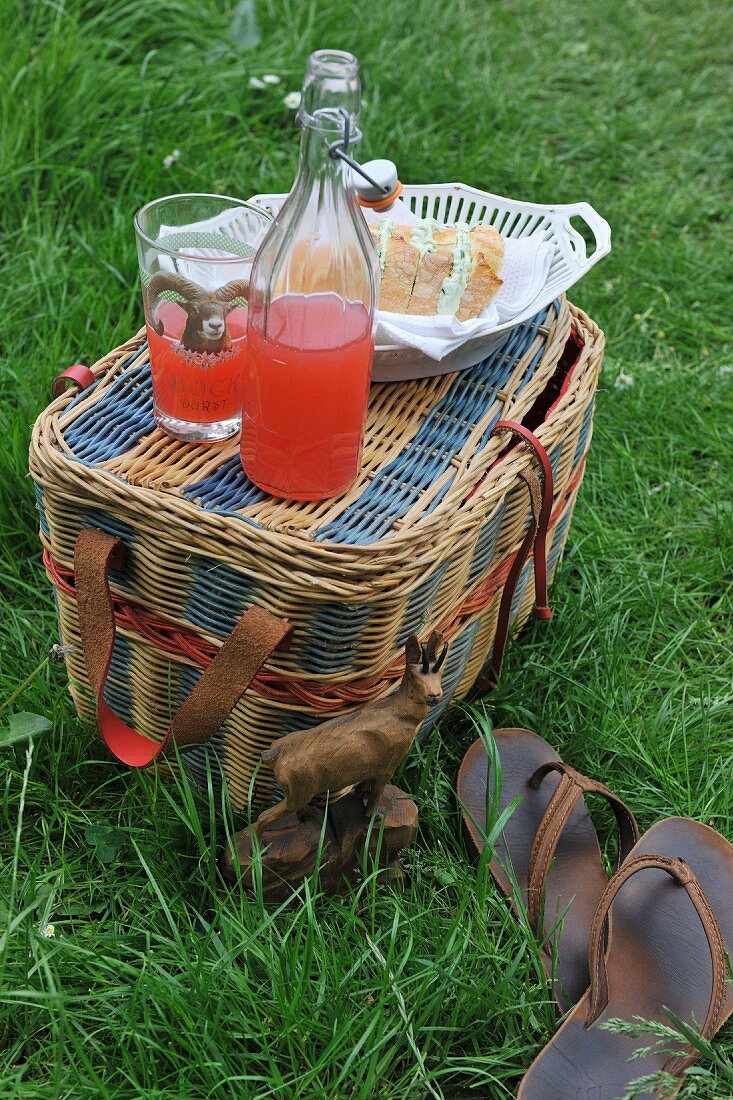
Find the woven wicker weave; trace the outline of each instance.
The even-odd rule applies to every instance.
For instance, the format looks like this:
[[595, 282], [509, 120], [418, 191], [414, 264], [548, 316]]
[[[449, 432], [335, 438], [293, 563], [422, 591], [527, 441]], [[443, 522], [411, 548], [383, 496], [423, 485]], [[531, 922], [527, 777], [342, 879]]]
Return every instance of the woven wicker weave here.
[[[124, 540], [129, 564], [124, 575], [111, 575], [118, 635], [105, 695], [111, 708], [146, 736], [159, 740], [171, 718], [244, 610], [256, 602], [294, 626], [290, 651], [275, 653], [212, 741], [185, 754], [185, 766], [198, 778], [223, 768], [234, 807], [245, 806], [260, 753], [276, 735], [313, 724], [369, 698], [388, 693], [399, 679], [406, 636], [440, 627], [451, 641], [443, 679], [447, 698], [466, 695], [491, 653], [503, 585], [530, 521], [529, 498], [521, 473], [534, 464], [534, 454], [522, 444], [507, 451], [507, 438], [490, 434], [499, 419], [525, 421], [548, 453], [554, 473], [554, 501], [548, 543], [548, 573], [553, 574], [563, 548], [590, 441], [594, 395], [603, 352], [603, 335], [583, 313], [561, 300], [513, 332], [509, 341], [469, 373], [372, 387], [362, 471], [357, 484], [339, 500], [308, 503], [273, 500], [250, 483], [241, 469], [237, 440], [219, 444], [187, 444], [167, 438], [154, 424], [147, 350], [142, 332], [93, 366], [96, 385], [55, 399], [36, 421], [31, 446], [31, 472], [36, 484], [44, 558], [56, 591], [62, 641], [71, 648], [67, 660], [72, 695], [80, 715], [94, 717], [79, 640], [73, 572], [74, 541], [82, 527], [96, 526]], [[519, 579], [511, 611], [515, 627], [525, 621], [533, 603], [531, 559]], [[254, 791], [257, 803], [272, 796], [270, 773], [261, 771]]]

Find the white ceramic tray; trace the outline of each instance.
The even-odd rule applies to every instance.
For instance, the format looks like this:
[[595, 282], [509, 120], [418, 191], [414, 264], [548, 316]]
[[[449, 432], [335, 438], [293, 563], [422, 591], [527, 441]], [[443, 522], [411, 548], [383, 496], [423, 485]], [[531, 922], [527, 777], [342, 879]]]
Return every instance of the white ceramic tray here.
[[[374, 381], [393, 381], [444, 374], [469, 368], [482, 361], [491, 350], [501, 343], [512, 329], [539, 312], [572, 286], [612, 249], [610, 227], [591, 205], [584, 202], [550, 206], [512, 200], [457, 183], [433, 185], [405, 185], [401, 198], [419, 218], [433, 218], [441, 224], [463, 221], [469, 224], [491, 224], [506, 238], [519, 238], [537, 234], [553, 245], [554, 253], [547, 281], [541, 294], [519, 315], [498, 325], [491, 334], [470, 340], [440, 361], [431, 359], [418, 350], [394, 345], [376, 345], [372, 377]], [[255, 195], [251, 201], [276, 214], [287, 195]], [[572, 217], [584, 222], [594, 238], [589, 252], [584, 238], [571, 222]]]

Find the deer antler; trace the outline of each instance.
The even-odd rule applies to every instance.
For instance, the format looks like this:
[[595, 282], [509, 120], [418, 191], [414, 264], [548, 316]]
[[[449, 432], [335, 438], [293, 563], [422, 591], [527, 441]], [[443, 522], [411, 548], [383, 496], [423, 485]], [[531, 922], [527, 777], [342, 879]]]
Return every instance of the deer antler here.
[[217, 290], [214, 295], [217, 300], [227, 303], [232, 301], [236, 298], [241, 297], [247, 299], [249, 292], [249, 281], [244, 279], [238, 279], [229, 282]]
[[448, 651], [448, 644], [446, 641], [441, 652], [434, 664], [433, 668], [433, 672], [436, 673], [440, 670], [443, 664]]

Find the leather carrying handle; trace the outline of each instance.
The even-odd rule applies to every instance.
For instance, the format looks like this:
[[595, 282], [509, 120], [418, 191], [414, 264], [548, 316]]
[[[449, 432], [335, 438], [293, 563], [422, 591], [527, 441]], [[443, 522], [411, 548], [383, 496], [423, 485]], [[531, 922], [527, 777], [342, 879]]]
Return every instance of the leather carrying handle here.
[[530, 486], [536, 530], [534, 542], [535, 585], [535, 598], [534, 617], [538, 619], [550, 619], [552, 615], [547, 596], [546, 540], [552, 510], [554, 487], [553, 469], [548, 454], [536, 435], [522, 424], [506, 420], [497, 422], [493, 431], [502, 431], [510, 433], [530, 447], [538, 461], [542, 473], [541, 486], [541, 496], [534, 495]]
[[511, 611], [515, 590], [530, 551], [534, 548], [535, 599], [534, 618], [546, 620], [551, 618], [552, 613], [548, 603], [547, 586], [546, 541], [552, 509], [554, 485], [552, 467], [546, 451], [534, 433], [519, 423], [507, 420], [497, 422], [492, 432], [507, 432], [517, 437], [534, 451], [543, 475], [541, 482], [534, 470], [529, 468], [520, 473], [527, 487], [530, 499], [530, 524], [513, 562], [505, 583], [501, 598], [489, 672], [477, 680], [477, 687], [490, 691], [496, 687], [501, 673], [509, 632]]
[[115, 620], [108, 576], [110, 568], [123, 569], [126, 549], [120, 540], [96, 528], [86, 528], [77, 537], [74, 555], [78, 616], [84, 662], [96, 702], [98, 723], [103, 740], [116, 758], [132, 767], [144, 767], [165, 752], [206, 743], [221, 726], [257, 673], [276, 648], [286, 648], [292, 629], [289, 623], [254, 605], [244, 613], [210, 665], [203, 673], [173, 719], [161, 742], [154, 742], [123, 722], [106, 703], [104, 695], [116, 635]]
[[69, 387], [69, 383], [79, 390], [83, 390], [94, 384], [96, 380], [92, 371], [83, 364], [74, 364], [55, 377], [52, 387], [52, 394], [54, 399], [59, 398]]

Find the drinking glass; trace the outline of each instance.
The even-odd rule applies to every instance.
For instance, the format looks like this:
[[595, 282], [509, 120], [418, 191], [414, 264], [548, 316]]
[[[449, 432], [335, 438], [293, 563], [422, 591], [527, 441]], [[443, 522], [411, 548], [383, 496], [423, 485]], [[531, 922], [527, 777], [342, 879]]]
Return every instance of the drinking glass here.
[[154, 413], [157, 424], [173, 437], [188, 441], [219, 440], [233, 436], [241, 426], [242, 378], [246, 365], [247, 303], [252, 260], [273, 218], [254, 204], [230, 197], [205, 194], [182, 194], [156, 199], [136, 213], [135, 224], [154, 396]]

